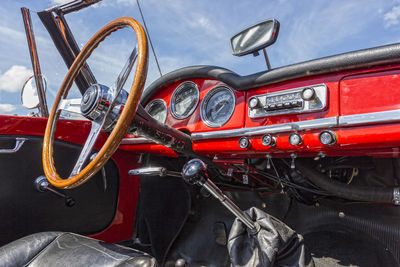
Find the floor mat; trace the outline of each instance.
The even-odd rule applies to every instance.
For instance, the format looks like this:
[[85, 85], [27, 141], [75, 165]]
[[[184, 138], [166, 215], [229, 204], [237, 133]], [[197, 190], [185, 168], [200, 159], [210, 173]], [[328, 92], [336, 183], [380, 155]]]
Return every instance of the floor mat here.
[[399, 266], [390, 251], [377, 241], [358, 234], [348, 232], [326, 231], [317, 231], [304, 235], [305, 243], [308, 248], [311, 251], [316, 267], [334, 267], [338, 266], [361, 267], [392, 266]]

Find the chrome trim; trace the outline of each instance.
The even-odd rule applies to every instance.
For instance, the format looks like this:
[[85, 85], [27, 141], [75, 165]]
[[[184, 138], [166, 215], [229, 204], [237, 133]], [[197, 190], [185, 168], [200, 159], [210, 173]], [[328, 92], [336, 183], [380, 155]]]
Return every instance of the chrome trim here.
[[167, 172], [167, 169], [163, 167], [141, 167], [143, 168], [133, 169], [128, 171], [128, 175], [135, 175], [133, 176], [140, 175], [159, 176], [163, 177], [166, 176]]
[[[186, 81], [177, 86], [173, 93], [171, 97], [170, 104], [170, 109], [171, 115], [177, 119], [184, 119], [191, 115], [197, 107], [199, 102], [200, 97], [199, 90], [197, 84], [191, 81]], [[193, 86], [196, 90], [196, 98], [195, 103], [188, 113], [185, 115], [181, 116], [176, 114], [175, 105], [175, 101], [176, 95], [180, 93], [185, 87], [185, 86], [189, 86], [187, 85]]]
[[61, 99], [59, 104], [58, 109], [59, 109], [73, 113], [79, 114], [79, 115], [83, 116], [81, 112], [81, 98], [75, 98], [73, 99]]
[[317, 119], [313, 120], [296, 122], [279, 124], [264, 126], [245, 128], [228, 130], [216, 131], [205, 132], [199, 133], [193, 133], [191, 136], [193, 140], [207, 139], [220, 138], [232, 137], [243, 136], [250, 136], [257, 135], [270, 134], [282, 132], [288, 132], [298, 130], [303, 130], [323, 128], [327, 128], [337, 126], [337, 117], [330, 117], [328, 118]]
[[[166, 115], [164, 119], [162, 119], [164, 120], [159, 122], [164, 123], [165, 123], [166, 119], [168, 115], [168, 110], [166, 102], [162, 99], [155, 99], [151, 101], [144, 107], [146, 108], [144, 108], [147, 113], [149, 113], [149, 111], [152, 107], [153, 106], [157, 103], [161, 103], [165, 109], [166, 111]], [[149, 115], [151, 116], [150, 113]]]
[[154, 143], [154, 142], [146, 138], [142, 137], [138, 137], [136, 138], [125, 138], [121, 141], [120, 145], [124, 145], [137, 144], [141, 144]]
[[103, 120], [99, 122], [95, 121], [92, 121], [91, 125], [91, 129], [89, 134], [82, 149], [77, 161], [69, 177], [72, 177], [80, 173], [91, 152], [98, 137], [104, 125], [105, 121], [106, 120]]
[[[236, 96], [232, 89], [229, 87], [225, 85], [218, 85], [214, 87], [205, 95], [205, 96], [202, 101], [202, 103], [200, 109], [201, 120], [208, 126], [212, 128], [217, 128], [222, 126], [226, 124], [231, 118], [235, 110], [236, 104]], [[231, 113], [226, 121], [222, 123], [215, 123], [209, 120], [207, 117], [205, 109], [206, 109], [208, 102], [213, 95], [222, 90], [227, 90], [233, 97], [233, 109]]]
[[399, 187], [395, 187], [393, 190], [393, 204], [398, 205], [400, 205], [400, 189]]
[[162, 167], [141, 167], [143, 168], [133, 169], [128, 171], [128, 175], [132, 175], [137, 176], [135, 175], [146, 176], [157, 176], [164, 177], [168, 176], [181, 178], [182, 176], [183, 175], [179, 172], [173, 171], [168, 171], [166, 168]]
[[18, 152], [26, 140], [29, 140], [26, 138], [20, 138], [18, 137], [14, 139], [16, 140], [15, 147], [11, 149], [0, 149], [0, 154], [9, 154]]
[[339, 118], [339, 126], [355, 125], [362, 124], [366, 124], [383, 122], [400, 121], [400, 110], [393, 110], [389, 111], [386, 111], [370, 113], [341, 116]]

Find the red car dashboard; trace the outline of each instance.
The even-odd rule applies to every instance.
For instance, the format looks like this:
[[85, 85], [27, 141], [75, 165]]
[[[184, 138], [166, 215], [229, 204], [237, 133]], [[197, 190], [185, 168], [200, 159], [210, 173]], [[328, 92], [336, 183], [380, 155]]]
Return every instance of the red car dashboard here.
[[[150, 93], [145, 94], [142, 104], [153, 117], [168, 125], [191, 135], [195, 152], [213, 157], [226, 158], [264, 157], [268, 155], [274, 157], [306, 156], [310, 157], [321, 156], [355, 156], [359, 155], [381, 157], [398, 157], [400, 142], [400, 128], [397, 121], [400, 121], [400, 96], [397, 92], [400, 84], [400, 65], [371, 65], [348, 70], [344, 68], [324, 74], [314, 75], [305, 75], [257, 85], [257, 79], [262, 79], [262, 74], [253, 79], [253, 83], [245, 88], [238, 83], [230, 82], [231, 78], [221, 75], [197, 75], [195, 70], [181, 77], [159, 78], [165, 83], [157, 83]], [[144, 139], [130, 136], [123, 141], [121, 149], [145, 153], [152, 153], [173, 156], [173, 151]]]

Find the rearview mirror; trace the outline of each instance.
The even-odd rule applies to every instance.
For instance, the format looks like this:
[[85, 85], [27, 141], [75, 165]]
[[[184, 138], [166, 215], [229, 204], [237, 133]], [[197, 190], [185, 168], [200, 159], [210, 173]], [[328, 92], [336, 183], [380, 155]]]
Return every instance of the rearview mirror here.
[[[39, 98], [37, 94], [36, 84], [34, 80], [34, 76], [30, 76], [25, 82], [21, 91], [21, 102], [24, 107], [28, 109], [33, 109], [38, 107], [39, 105]], [[44, 77], [43, 80], [44, 89], [46, 92], [47, 85], [47, 81]]]
[[233, 55], [237, 56], [241, 56], [256, 52], [266, 47], [272, 45], [276, 41], [278, 34], [280, 25], [278, 21], [274, 19], [270, 19], [263, 22], [259, 23], [244, 30], [235, 35], [231, 39], [231, 44]]

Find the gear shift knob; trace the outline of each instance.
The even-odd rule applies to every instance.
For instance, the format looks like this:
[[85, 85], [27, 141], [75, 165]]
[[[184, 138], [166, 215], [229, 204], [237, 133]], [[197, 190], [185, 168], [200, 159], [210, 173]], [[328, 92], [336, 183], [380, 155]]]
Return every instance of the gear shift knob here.
[[205, 163], [199, 159], [192, 159], [185, 164], [182, 170], [182, 176], [185, 182], [186, 182], [190, 184], [195, 184], [202, 185], [206, 182], [207, 173], [206, 175], [207, 167]]

